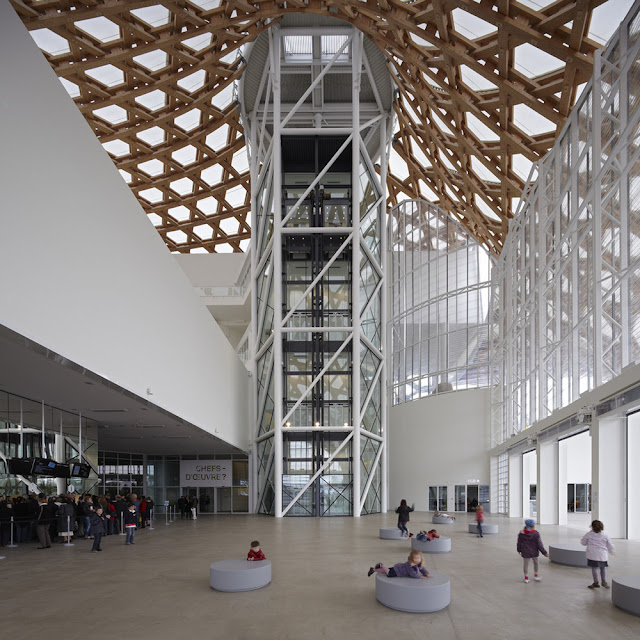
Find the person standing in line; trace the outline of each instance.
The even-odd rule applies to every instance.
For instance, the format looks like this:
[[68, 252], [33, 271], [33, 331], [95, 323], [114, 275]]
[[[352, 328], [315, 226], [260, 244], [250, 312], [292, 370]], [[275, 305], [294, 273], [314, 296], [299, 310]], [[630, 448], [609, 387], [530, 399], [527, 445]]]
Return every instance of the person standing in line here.
[[192, 519], [195, 520], [197, 519], [197, 511], [198, 499], [196, 495], [193, 495], [190, 502], [191, 513], [192, 515]]
[[38, 499], [39, 509], [37, 519], [37, 533], [40, 545], [37, 549], [51, 548], [50, 525], [54, 517], [55, 512], [53, 512], [49, 503], [43, 494], [39, 494]]
[[528, 571], [529, 565], [529, 561], [533, 559], [534, 575], [534, 581], [541, 581], [538, 571], [539, 569], [539, 554], [541, 553], [548, 558], [548, 554], [542, 543], [540, 535], [535, 529], [535, 521], [531, 519], [527, 519], [523, 530], [518, 534], [517, 543], [517, 551], [523, 559], [524, 583], [530, 583]]
[[397, 527], [402, 531], [403, 537], [408, 538], [413, 536], [408, 530], [407, 526], [406, 526], [410, 519], [410, 512], [414, 511], [414, 504], [410, 508], [407, 504], [406, 500], [402, 499], [399, 507], [397, 507], [395, 511], [398, 515], [398, 520]]
[[91, 515], [94, 509], [93, 505], [93, 501], [91, 495], [86, 494], [81, 505], [81, 512], [84, 519], [84, 539], [92, 539], [91, 524]]
[[131, 503], [125, 513], [124, 524], [125, 522], [126, 537], [125, 544], [135, 544], [134, 539], [134, 535], [137, 527], [137, 523], [138, 517], [136, 508], [135, 504]]
[[91, 529], [94, 541], [91, 552], [98, 552], [102, 551], [101, 546], [101, 541], [102, 537], [105, 532], [105, 518], [103, 506], [99, 505], [92, 513], [90, 517], [91, 523]]
[[608, 566], [608, 553], [615, 554], [615, 548], [608, 535], [604, 533], [604, 524], [599, 520], [594, 520], [591, 524], [591, 530], [585, 534], [581, 540], [581, 544], [587, 547], [586, 552], [587, 563], [592, 571], [593, 583], [587, 588], [595, 589], [600, 587], [598, 572], [600, 573], [601, 585], [608, 590], [609, 585], [606, 579], [607, 575], [606, 570]]
[[484, 521], [484, 510], [481, 504], [476, 507], [476, 517], [477, 537], [483, 537], [483, 533], [482, 524]]

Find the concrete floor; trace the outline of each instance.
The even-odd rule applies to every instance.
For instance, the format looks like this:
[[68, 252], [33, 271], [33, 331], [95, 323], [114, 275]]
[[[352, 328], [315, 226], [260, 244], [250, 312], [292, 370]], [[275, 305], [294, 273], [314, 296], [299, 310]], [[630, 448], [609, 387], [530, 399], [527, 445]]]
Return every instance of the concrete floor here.
[[[445, 610], [429, 614], [407, 614], [385, 608], [375, 600], [375, 577], [367, 578], [367, 568], [379, 560], [389, 564], [406, 560], [409, 542], [380, 540], [378, 527], [395, 525], [395, 513], [359, 518], [287, 518], [279, 520], [261, 516], [202, 516], [196, 521], [156, 522], [154, 531], [138, 531], [135, 546], [124, 546], [124, 537], [106, 537], [101, 555], [89, 553], [91, 542], [78, 540], [72, 548], [55, 543], [50, 550], [36, 550], [37, 543], [24, 544], [14, 549], [0, 549], [1, 624], [2, 638], [72, 640], [127, 638], [166, 640], [183, 637], [240, 640], [311, 640], [361, 637], [454, 640], [561, 638], [567, 640], [640, 638], [640, 618], [619, 611], [611, 602], [611, 590], [589, 591], [590, 570], [553, 565], [541, 558], [542, 583], [523, 584], [521, 561], [514, 548], [521, 521], [487, 514], [487, 522], [498, 522], [501, 533], [480, 539], [466, 532], [470, 516], [460, 515], [453, 526], [438, 526], [439, 533], [452, 537], [452, 553], [425, 556], [427, 567], [451, 577], [451, 605]], [[251, 540], [257, 538], [273, 566], [273, 582], [264, 589], [241, 593], [220, 593], [209, 588], [209, 564], [216, 560], [245, 556]], [[616, 540], [617, 554], [610, 559], [610, 577], [640, 573], [640, 542]], [[579, 515], [566, 527], [540, 526], [543, 543], [577, 541], [583, 532]], [[431, 528], [431, 513], [412, 513], [411, 531]]]

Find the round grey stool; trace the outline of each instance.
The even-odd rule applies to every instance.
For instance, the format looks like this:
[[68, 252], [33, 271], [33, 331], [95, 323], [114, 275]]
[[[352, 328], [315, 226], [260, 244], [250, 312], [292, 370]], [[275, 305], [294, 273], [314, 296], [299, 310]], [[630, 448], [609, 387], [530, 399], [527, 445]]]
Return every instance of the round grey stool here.
[[640, 616], [640, 576], [625, 576], [612, 579], [612, 602], [619, 608], [633, 615]]
[[549, 544], [549, 557], [550, 561], [559, 564], [570, 566], [583, 567], [587, 567], [586, 551], [586, 547], [577, 543], [571, 543], [567, 544]]
[[259, 589], [269, 584], [271, 580], [271, 564], [270, 560], [254, 561], [249, 561], [243, 558], [236, 558], [211, 563], [210, 568], [210, 586], [215, 590], [227, 592], [238, 592]]
[[453, 518], [449, 517], [450, 516], [437, 515], [433, 515], [432, 518], [432, 523], [435, 524], [453, 524], [454, 522]]
[[391, 578], [381, 573], [376, 573], [376, 598], [382, 604], [390, 608], [405, 612], [422, 613], [438, 611], [450, 605], [450, 582], [448, 576], [434, 572], [431, 578], [425, 579], [420, 579], [405, 577], [397, 577]]
[[[498, 525], [484, 522], [482, 524], [483, 535], [490, 534], [498, 534]], [[469, 533], [477, 533], [477, 526], [475, 522], [469, 522], [468, 527]]]
[[423, 541], [416, 538], [415, 537], [411, 539], [411, 549], [418, 550], [424, 553], [447, 553], [451, 551], [451, 538], [449, 537], [442, 536], [436, 539]]
[[379, 528], [379, 537], [382, 539], [388, 539], [395, 540], [404, 539], [403, 532], [396, 527], [392, 528]]

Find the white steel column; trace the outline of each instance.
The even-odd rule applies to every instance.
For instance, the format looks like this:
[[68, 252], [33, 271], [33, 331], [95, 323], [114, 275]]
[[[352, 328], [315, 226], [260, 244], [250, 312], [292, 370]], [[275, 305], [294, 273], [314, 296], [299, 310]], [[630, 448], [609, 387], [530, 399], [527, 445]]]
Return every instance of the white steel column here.
[[[382, 351], [384, 356], [381, 377], [381, 433], [382, 437], [381, 478], [381, 512], [385, 514], [388, 509], [388, 412], [389, 406], [388, 367], [393, 356], [391, 336], [388, 327], [388, 286], [386, 281], [382, 286], [381, 307], [381, 323]], [[383, 200], [381, 220], [381, 261], [386, 280], [391, 282], [390, 270], [391, 262], [388, 252], [388, 239], [389, 227], [391, 218], [387, 214], [386, 208], [387, 194], [386, 186], [387, 182], [388, 159], [391, 147], [391, 133], [393, 128], [387, 133], [386, 118], [381, 121], [381, 130], [380, 134], [384, 151], [381, 166], [381, 185], [383, 192]]]
[[274, 429], [274, 515], [282, 518], [283, 435], [282, 430], [283, 408], [283, 373], [282, 364], [283, 360], [282, 343], [282, 238], [281, 225], [282, 215], [281, 128], [281, 76], [280, 57], [281, 45], [280, 28], [276, 25], [271, 32], [271, 58], [273, 78], [273, 159], [273, 193], [274, 225], [272, 250], [274, 307], [274, 343], [273, 347]]
[[359, 103], [362, 35], [354, 28], [352, 40], [352, 123], [353, 130], [352, 145], [352, 221], [353, 231], [352, 254], [352, 325], [353, 329], [352, 350], [352, 416], [354, 436], [352, 440], [353, 504], [353, 517], [359, 517], [362, 508], [361, 481], [360, 429], [361, 425], [360, 334], [361, 319], [360, 294], [360, 263], [361, 257], [360, 244], [361, 240], [360, 227], [360, 185], [359, 181], [360, 169], [360, 132], [359, 128], [360, 116]]

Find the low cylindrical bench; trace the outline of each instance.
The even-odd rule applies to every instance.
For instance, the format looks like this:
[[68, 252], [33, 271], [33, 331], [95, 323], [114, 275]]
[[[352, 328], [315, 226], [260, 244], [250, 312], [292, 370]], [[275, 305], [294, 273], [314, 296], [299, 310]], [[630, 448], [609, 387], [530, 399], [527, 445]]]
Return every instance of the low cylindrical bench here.
[[612, 601], [616, 606], [624, 611], [633, 615], [640, 616], [640, 576], [624, 576], [612, 579]]
[[391, 578], [381, 573], [376, 573], [376, 598], [382, 604], [390, 608], [405, 612], [420, 613], [439, 611], [450, 605], [450, 582], [448, 576], [434, 572], [431, 578], [425, 579], [420, 579], [405, 577], [397, 577]]
[[435, 524], [453, 524], [454, 522], [453, 518], [449, 517], [450, 516], [437, 515], [433, 515], [432, 518], [432, 523]]
[[577, 543], [569, 543], [567, 544], [550, 544], [548, 548], [550, 561], [559, 564], [570, 566], [583, 567], [587, 567], [586, 551], [586, 547]]
[[411, 539], [411, 549], [418, 550], [424, 553], [447, 553], [451, 551], [451, 537], [442, 536], [432, 540], [420, 540], [415, 537]]
[[379, 528], [379, 537], [382, 539], [387, 539], [398, 540], [404, 538], [403, 533], [399, 528], [396, 527], [392, 528]]
[[226, 592], [238, 592], [259, 589], [269, 584], [271, 580], [271, 564], [270, 560], [250, 561], [243, 558], [236, 558], [215, 562], [210, 565], [210, 586], [216, 590]]
[[[498, 525], [484, 522], [483, 521], [482, 526], [483, 534], [498, 534]], [[477, 534], [477, 524], [474, 522], [469, 522], [468, 527], [469, 533]]]

